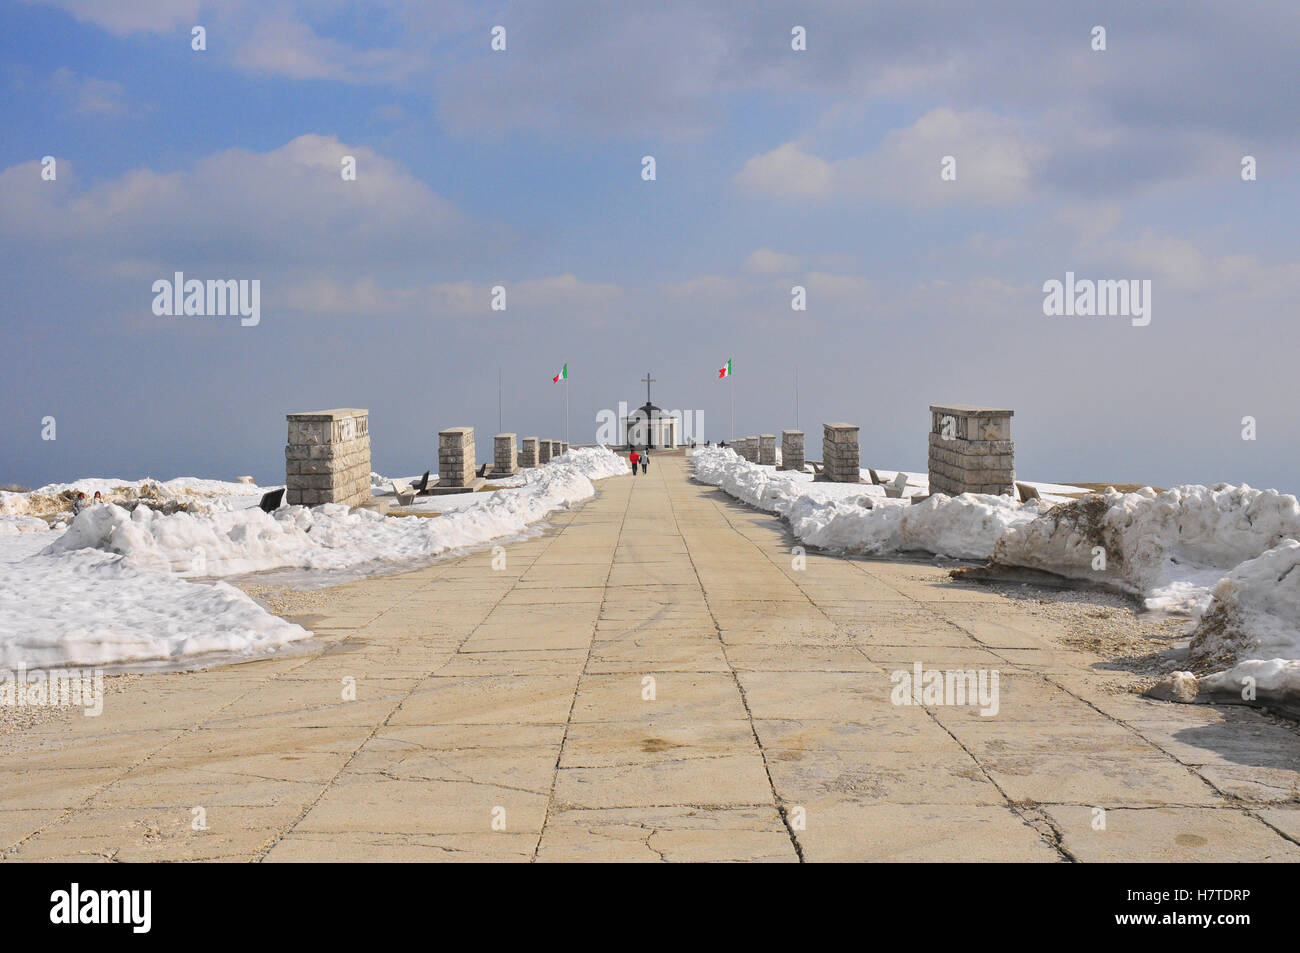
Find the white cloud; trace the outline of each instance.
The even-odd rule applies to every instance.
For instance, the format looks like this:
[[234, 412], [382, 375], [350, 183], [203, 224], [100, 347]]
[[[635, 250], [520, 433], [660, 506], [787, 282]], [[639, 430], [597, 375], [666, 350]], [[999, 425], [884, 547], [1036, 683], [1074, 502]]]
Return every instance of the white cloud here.
[[117, 35], [125, 35], [136, 32], [165, 33], [183, 25], [191, 26], [199, 23], [200, 0], [26, 0], [30, 3], [44, 3], [64, 9], [79, 21], [91, 23]]
[[760, 248], [750, 253], [745, 260], [743, 267], [745, 271], [755, 274], [788, 274], [797, 270], [800, 265], [800, 259], [796, 256], [780, 252], [767, 248]]
[[123, 85], [119, 82], [81, 76], [64, 66], [56, 70], [51, 79], [51, 86], [57, 94], [67, 100], [73, 113], [80, 116], [99, 117], [119, 116], [126, 112], [125, 91]]
[[[396, 267], [447, 261], [489, 243], [491, 229], [468, 220], [447, 201], [397, 163], [362, 145], [348, 145], [332, 137], [307, 133], [267, 153], [231, 149], [205, 157], [188, 170], [164, 173], [142, 168], [83, 190], [79, 187], [73, 166], [62, 158], [56, 183], [41, 182], [36, 162], [11, 167], [0, 174], [0, 232], [28, 242], [57, 242], [62, 253], [83, 252], [105, 271], [121, 260], [150, 261], [160, 268], [213, 266], [249, 268], [306, 267], [365, 268], [369, 262]], [[340, 174], [342, 156], [356, 157], [357, 180], [344, 182]]]
[[281, 16], [255, 22], [249, 35], [239, 44], [234, 57], [235, 64], [246, 71], [276, 75], [298, 80], [332, 80], [356, 83], [391, 83], [399, 81], [412, 66], [401, 52], [391, 49], [358, 50], [338, 40], [319, 36], [307, 23]]
[[[793, 141], [748, 160], [734, 179], [741, 191], [791, 201], [809, 199], [818, 201], [872, 199], [924, 206], [953, 202], [986, 205], [1021, 201], [1029, 195], [1033, 162], [1042, 152], [1020, 122], [981, 110], [959, 113], [949, 109], [935, 109], [918, 118], [911, 126], [889, 133], [877, 149], [864, 155], [835, 160], [821, 159]], [[946, 155], [955, 158], [955, 181], [941, 179], [941, 162]]]
[[794, 143], [786, 143], [771, 151], [748, 159], [733, 181], [743, 190], [751, 193], [789, 200], [807, 199], [822, 200], [828, 199], [836, 192], [838, 171], [836, 164], [811, 155]]

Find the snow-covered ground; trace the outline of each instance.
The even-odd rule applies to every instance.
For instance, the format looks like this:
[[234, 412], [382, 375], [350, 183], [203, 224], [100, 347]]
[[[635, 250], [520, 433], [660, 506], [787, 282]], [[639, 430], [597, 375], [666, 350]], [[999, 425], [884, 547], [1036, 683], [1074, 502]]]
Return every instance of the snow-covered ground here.
[[[908, 498], [888, 499], [882, 486], [814, 482], [811, 474], [748, 463], [728, 448], [696, 448], [693, 455], [696, 477], [754, 506], [781, 515], [789, 521], [795, 536], [803, 542], [830, 550], [876, 554], [905, 551], [918, 551], [963, 558], [986, 558], [996, 542], [1009, 526], [1036, 518], [1048, 503], [1019, 504], [1006, 497], [966, 495], [952, 499], [938, 494], [916, 505]], [[876, 471], [882, 479], [895, 471]]]
[[[209, 481], [168, 481], [168, 498], [186, 502], [202, 499], [213, 505], [165, 516], [143, 505], [131, 511], [110, 503], [86, 509], [61, 532], [24, 512], [23, 494], [7, 494], [9, 513], [0, 517], [0, 668], [162, 663], [215, 654], [260, 656], [311, 634], [270, 614], [221, 578], [274, 569], [295, 569], [320, 574], [365, 567], [377, 571], [412, 568], [445, 554], [525, 533], [554, 510], [584, 501], [596, 493], [592, 480], [628, 473], [626, 461], [605, 449], [574, 449], [543, 467], [522, 472], [514, 489], [437, 498], [443, 517], [389, 517], [337, 505], [284, 507], [269, 515], [254, 505], [263, 488]], [[67, 487], [128, 487], [125, 481], [105, 480], [41, 489], [29, 513]]]
[[171, 500], [187, 503], [194, 510], [205, 511], [246, 506], [254, 504], [267, 489], [251, 484], [183, 477], [166, 481], [87, 478], [70, 483], [50, 484], [28, 492], [0, 491], [0, 526], [4, 523], [3, 517], [20, 515], [41, 516], [70, 515], [70, 501], [61, 498], [61, 494], [83, 492], [89, 501], [97, 491], [110, 503], [144, 498], [160, 502]]
[[[1148, 487], [1130, 494], [1109, 490], [1077, 500], [1058, 495], [1075, 489], [1055, 484], [1036, 484], [1045, 500], [1021, 504], [1008, 497], [934, 495], [920, 504], [884, 498], [880, 487], [811, 482], [811, 476], [748, 463], [729, 449], [697, 448], [693, 455], [696, 477], [750, 504], [786, 517], [798, 539], [827, 549], [874, 554], [915, 551], [969, 558], [991, 558], [998, 564], [1039, 569], [1112, 586], [1141, 597], [1148, 609], [1184, 614], [1193, 620], [1191, 658], [1201, 665], [1226, 669], [1199, 681], [1204, 691], [1241, 691], [1252, 677], [1258, 690], [1300, 694], [1300, 571], [1300, 504], [1293, 495], [1226, 484], [1176, 486], [1159, 494]], [[1197, 678], [1180, 672], [1181, 694], [1197, 691]], [[876, 471], [885, 480], [892, 471]]]

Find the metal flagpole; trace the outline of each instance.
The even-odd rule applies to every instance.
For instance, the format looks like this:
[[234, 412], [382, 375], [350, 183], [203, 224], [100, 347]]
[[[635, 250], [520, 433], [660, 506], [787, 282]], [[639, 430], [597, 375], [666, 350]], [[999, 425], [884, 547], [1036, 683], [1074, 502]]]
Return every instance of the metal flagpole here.
[[568, 377], [566, 376], [564, 380], [564, 412], [565, 416], [564, 427], [565, 443], [569, 443], [569, 413], [568, 390]]
[[731, 431], [731, 435], [730, 439], [734, 444], [734, 434], [735, 430], [734, 425], [734, 374], [729, 374], [728, 377], [731, 382], [729, 387], [730, 401]]
[[796, 426], [796, 431], [799, 427], [799, 401], [798, 376], [797, 365], [794, 370], [795, 396], [795, 406], [796, 418], [795, 422]]
[[498, 372], [498, 433], [502, 432], [502, 375], [501, 368], [499, 365]]

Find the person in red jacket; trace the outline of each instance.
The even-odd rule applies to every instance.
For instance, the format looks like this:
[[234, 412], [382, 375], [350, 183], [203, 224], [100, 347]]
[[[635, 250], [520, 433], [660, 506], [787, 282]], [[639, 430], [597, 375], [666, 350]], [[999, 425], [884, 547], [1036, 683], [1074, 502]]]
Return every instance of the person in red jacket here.
[[634, 477], [637, 472], [638, 463], [640, 459], [639, 453], [634, 448], [629, 455], [629, 459]]

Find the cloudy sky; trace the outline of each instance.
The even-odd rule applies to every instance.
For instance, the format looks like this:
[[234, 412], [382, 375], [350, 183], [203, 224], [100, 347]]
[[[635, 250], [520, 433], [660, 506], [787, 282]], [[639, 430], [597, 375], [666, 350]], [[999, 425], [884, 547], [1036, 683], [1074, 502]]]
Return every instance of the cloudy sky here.
[[[337, 406], [369, 407], [375, 470], [403, 475], [435, 464], [438, 428], [474, 425], [483, 460], [497, 427], [499, 370], [506, 431], [562, 438], [562, 394], [549, 378], [569, 363], [571, 442], [593, 439], [597, 411], [643, 400], [647, 368], [660, 406], [703, 411], [706, 438], [729, 437], [728, 392], [716, 369], [733, 358], [737, 435], [794, 427], [797, 367], [800, 423], [817, 458], [823, 420], [860, 423], [864, 464], [924, 470], [929, 403], [949, 401], [1013, 407], [1018, 474], [1029, 479], [1172, 483], [1230, 481], [1300, 492], [1296, 371], [1300, 174], [1300, 5], [1288, 2], [820, 2], [290, 2], [286, 0], [36, 0], [0, 3], [0, 317], [5, 345], [0, 387], [0, 482], [182, 475], [283, 480], [284, 413]], [[152, 283], [179, 270], [188, 277], [260, 279], [262, 319], [154, 316]], [[1151, 280], [1151, 324], [1138, 328], [1123, 316], [1044, 316], [1043, 283], [1070, 271], [1082, 278]], [[507, 310], [491, 310], [492, 286], [507, 288]], [[793, 286], [806, 287], [807, 311], [791, 310]], [[1242, 158], [1255, 157], [1258, 180], [1242, 181]], [[356, 157], [356, 181], [340, 176], [343, 155]], [[57, 419], [57, 440], [40, 439], [45, 416]], [[490, 49], [495, 25], [506, 28], [506, 51]], [[956, 180], [940, 178], [942, 157], [955, 157]], [[193, 26], [204, 26], [207, 50], [191, 49]], [[1244, 416], [1257, 419], [1257, 440], [1242, 440]], [[42, 179], [42, 157], [55, 156], [56, 180]], [[807, 50], [791, 49], [793, 27], [805, 28]], [[657, 179], [642, 179], [642, 157], [655, 157]]]

